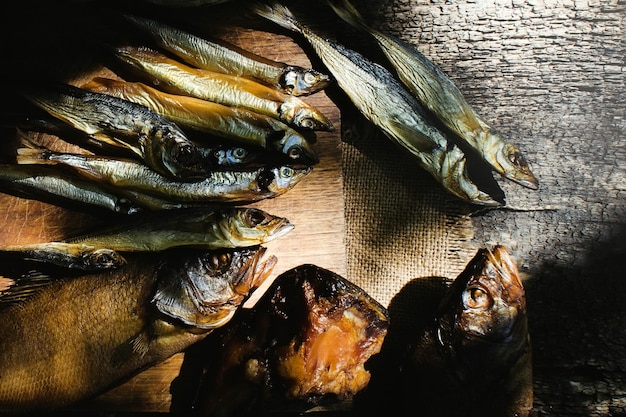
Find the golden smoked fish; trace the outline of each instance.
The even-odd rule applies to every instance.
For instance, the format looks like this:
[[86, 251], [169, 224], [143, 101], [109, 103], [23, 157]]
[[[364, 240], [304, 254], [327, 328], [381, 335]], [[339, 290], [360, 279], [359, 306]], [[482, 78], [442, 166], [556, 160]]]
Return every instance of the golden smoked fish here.
[[12, 287], [0, 294], [0, 381], [0, 410], [7, 412], [50, 411], [95, 396], [128, 379], [140, 371], [164, 360], [202, 339], [214, 329], [227, 323], [250, 292], [266, 278], [274, 262], [264, 263], [259, 261], [265, 250], [262, 246], [226, 251], [185, 250], [164, 252], [157, 258], [139, 253], [121, 269], [67, 278], [57, 276], [43, 277], [34, 275], [12, 278]]
[[0, 164], [0, 190], [19, 197], [33, 199], [74, 209], [92, 210], [99, 209], [122, 214], [132, 214], [142, 210], [142, 205], [134, 203], [129, 199], [115, 193], [100, 183], [88, 180], [76, 174], [50, 166], [32, 166], [12, 164]]
[[[530, 338], [528, 328], [525, 291], [521, 282], [518, 269], [504, 246], [480, 249], [446, 291], [434, 315], [413, 338], [405, 357], [400, 360], [399, 372], [373, 385], [374, 381], [394, 366], [380, 365], [372, 367], [372, 383], [367, 394], [371, 398], [383, 396], [394, 405], [398, 415], [414, 415], [417, 408], [422, 415], [438, 415], [454, 417], [530, 417], [533, 406], [533, 387]], [[366, 411], [379, 410], [372, 400], [364, 404]]]
[[332, 82], [330, 77], [313, 69], [308, 69], [275, 61], [253, 54], [222, 42], [211, 41], [150, 19], [127, 15], [126, 17], [132, 24], [151, 36], [157, 43], [159, 47], [177, 56], [189, 64], [193, 66], [211, 71], [230, 74], [251, 79], [281, 90], [288, 94], [299, 96], [312, 94], [323, 89]]
[[415, 96], [420, 100], [421, 104], [429, 110], [448, 128], [469, 144], [497, 172], [509, 179], [531, 189], [537, 189], [538, 183], [521, 151], [514, 145], [508, 142], [482, 119], [477, 114], [454, 83], [444, 72], [425, 56], [414, 46], [391, 35], [383, 33], [366, 24], [356, 8], [347, 0], [340, 0], [341, 5], [336, 4], [337, 0], [329, 0], [328, 3], [343, 20], [355, 27], [371, 34], [396, 70], [399, 77]]
[[152, 77], [188, 95], [234, 107], [239, 107], [276, 118], [288, 124], [304, 129], [329, 131], [334, 129], [332, 123], [316, 108], [299, 98], [282, 92], [249, 79], [243, 77], [209, 71], [188, 66], [150, 48], [126, 46], [116, 48], [116, 55], [122, 61]]
[[179, 127], [146, 107], [109, 95], [91, 92], [66, 84], [61, 84], [55, 87], [22, 93], [27, 99], [53, 116], [105, 143], [109, 146], [118, 146], [132, 151], [151, 168], [164, 175], [175, 178], [200, 178], [207, 175], [207, 169], [203, 165], [198, 149], [185, 135]]
[[389, 317], [386, 309], [357, 286], [333, 272], [311, 264], [303, 264], [281, 274], [251, 310], [241, 310], [229, 325], [198, 345], [186, 355], [181, 374], [188, 368], [204, 370], [192, 409], [201, 416], [251, 416], [279, 414], [289, 412], [299, 415], [316, 406], [331, 406], [349, 401], [367, 386], [370, 376], [366, 362], [379, 352], [389, 325]]
[[95, 78], [83, 86], [87, 90], [111, 95], [143, 105], [151, 109], [182, 127], [189, 128], [237, 143], [261, 148], [280, 153], [289, 161], [294, 163], [313, 164], [319, 161], [311, 143], [300, 133], [275, 118], [246, 110], [241, 108], [236, 108], [189, 96], [164, 92], [142, 83], [102, 78]]
[[71, 167], [84, 177], [113, 186], [117, 189], [138, 192], [174, 202], [185, 203], [195, 202], [214, 203], [247, 203], [275, 197], [285, 193], [294, 187], [311, 172], [312, 166], [300, 166], [296, 167], [284, 166], [275, 167], [265, 166], [252, 170], [232, 171], [213, 171], [206, 179], [195, 181], [178, 181], [160, 175], [141, 163], [130, 160], [69, 153], [59, 153], [44, 149], [19, 148], [17, 158], [18, 164], [31, 165], [65, 165]]
[[362, 55], [335, 42], [321, 37], [299, 22], [287, 7], [276, 3], [270, 5], [260, 4], [253, 7], [255, 12], [282, 27], [300, 34], [309, 42], [319, 57], [329, 70], [340, 87], [364, 116], [383, 131], [388, 138], [415, 157], [419, 165], [428, 172], [452, 194], [471, 203], [490, 206], [497, 206], [502, 204], [480, 189], [469, 177], [466, 168], [466, 159], [461, 149], [449, 142], [441, 132], [427, 121], [423, 110], [416, 98], [410, 95], [401, 83], [396, 80], [390, 72], [381, 66], [368, 60]]

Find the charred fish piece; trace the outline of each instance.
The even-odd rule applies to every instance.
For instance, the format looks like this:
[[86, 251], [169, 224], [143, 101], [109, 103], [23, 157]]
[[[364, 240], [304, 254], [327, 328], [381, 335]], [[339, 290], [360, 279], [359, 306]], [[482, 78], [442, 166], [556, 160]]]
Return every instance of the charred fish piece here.
[[[318, 405], [330, 406], [347, 402], [367, 385], [370, 377], [364, 363], [379, 351], [387, 330], [388, 316], [386, 309], [357, 286], [337, 274], [312, 264], [304, 264], [281, 274], [251, 310], [241, 310], [227, 328], [204, 343], [195, 347], [194, 352], [205, 370], [193, 408], [199, 415], [212, 416], [271, 415], [285, 411], [302, 412]], [[184, 359], [190, 367], [197, 367], [192, 357]]]
[[132, 160], [78, 154], [54, 152], [46, 149], [19, 148], [17, 158], [18, 164], [29, 165], [59, 165], [71, 167], [86, 178], [108, 184], [117, 188], [154, 196], [164, 200], [187, 203], [231, 203], [240, 202], [247, 203], [275, 197], [285, 193], [294, 187], [311, 172], [312, 166], [264, 166], [252, 170], [238, 171], [227, 170], [223, 171], [213, 171], [206, 179], [195, 181], [179, 181], [168, 178], [159, 174], [143, 164]]
[[[533, 403], [531, 348], [528, 329], [525, 293], [516, 264], [502, 245], [491, 249], [481, 248], [447, 290], [433, 319], [414, 340], [394, 382], [386, 381], [388, 392], [395, 396], [394, 402], [404, 415], [414, 415], [416, 406], [424, 415], [510, 417], [526, 417], [531, 415]], [[367, 396], [377, 396], [374, 382], [384, 370], [378, 367], [380, 371], [372, 369], [372, 390]], [[377, 382], [378, 389], [385, 387]], [[375, 406], [368, 402], [367, 407]]]
[[321, 73], [311, 68], [306, 69], [301, 67], [271, 60], [239, 49], [222, 41], [214, 41], [206, 39], [153, 20], [136, 16], [127, 15], [124, 17], [135, 26], [151, 36], [156, 41], [160, 48], [174, 54], [192, 66], [216, 72], [225, 73], [251, 79], [281, 90], [286, 93], [297, 96], [311, 94], [321, 90], [328, 86], [332, 81], [331, 77]]
[[201, 178], [207, 176], [207, 168], [203, 166], [199, 151], [177, 125], [144, 106], [106, 94], [92, 92], [67, 84], [60, 84], [53, 87], [23, 92], [24, 96], [33, 103], [53, 116], [86, 133], [96, 140], [102, 142], [104, 147], [118, 147], [131, 151], [148, 166], [163, 175], [178, 179]]
[[143, 105], [181, 126], [219, 137], [232, 142], [278, 152], [283, 155], [284, 159], [293, 163], [314, 164], [319, 161], [313, 146], [302, 134], [273, 117], [189, 96], [164, 92], [139, 82], [131, 82], [102, 78], [95, 78], [83, 86], [87, 90], [111, 95]]
[[214, 329], [227, 323], [244, 299], [267, 275], [266, 264], [259, 261], [265, 250], [259, 247], [216, 252], [191, 250], [161, 253], [155, 264], [155, 256], [137, 255], [121, 269], [65, 279], [61, 276], [48, 277], [48, 282], [35, 274], [14, 278], [12, 287], [0, 295], [0, 348], [3, 352], [0, 356], [0, 409], [7, 412], [41, 411], [55, 409], [95, 396], [133, 376], [140, 371], [164, 360], [202, 339]]
[[328, 0], [329, 4], [342, 19], [356, 28], [371, 34], [396, 70], [401, 80], [420, 101], [422, 105], [432, 112], [443, 124], [474, 148], [484, 160], [488, 162], [494, 170], [507, 178], [528, 188], [537, 189], [538, 183], [521, 151], [514, 145], [508, 142], [496, 131], [480, 118], [455, 84], [444, 72], [425, 56], [413, 45], [391, 35], [383, 33], [366, 24], [359, 12], [348, 0]]
[[333, 130], [333, 125], [320, 111], [300, 98], [287, 94], [247, 78], [190, 67], [167, 56], [155, 50], [145, 47], [124, 46], [115, 48], [116, 55], [121, 61], [142, 72], [188, 95], [229, 106], [245, 108], [250, 111], [268, 115], [296, 127], [305, 129], [329, 131]]
[[469, 177], [466, 168], [466, 158], [461, 149], [448, 141], [441, 131], [428, 122], [424, 110], [419, 103], [389, 71], [358, 53], [331, 40], [322, 38], [296, 19], [288, 8], [273, 1], [270, 5], [257, 4], [252, 7], [254, 12], [284, 28], [300, 34], [307, 40], [334, 77], [339, 87], [343, 90], [360, 112], [392, 141], [415, 157], [419, 165], [428, 172], [452, 194], [471, 203], [489, 206], [498, 206], [503, 204], [478, 188]]

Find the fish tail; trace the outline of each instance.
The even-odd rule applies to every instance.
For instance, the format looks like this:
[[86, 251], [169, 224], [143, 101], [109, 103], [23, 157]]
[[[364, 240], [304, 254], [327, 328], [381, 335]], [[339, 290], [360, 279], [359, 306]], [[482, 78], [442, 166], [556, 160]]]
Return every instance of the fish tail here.
[[334, 11], [340, 18], [352, 26], [356, 28], [361, 29], [368, 31], [369, 28], [365, 21], [363, 17], [353, 4], [348, 0], [326, 0], [327, 3]]
[[53, 164], [57, 163], [49, 159], [50, 154], [49, 150], [36, 143], [24, 132], [20, 129], [17, 129], [18, 136], [20, 137], [19, 146], [20, 146], [16, 151], [16, 162], [23, 165], [30, 164]]
[[259, 3], [252, 6], [252, 10], [258, 15], [267, 19], [284, 28], [298, 33], [302, 33], [302, 28], [293, 14], [287, 7], [277, 2], [273, 2], [268, 4]]

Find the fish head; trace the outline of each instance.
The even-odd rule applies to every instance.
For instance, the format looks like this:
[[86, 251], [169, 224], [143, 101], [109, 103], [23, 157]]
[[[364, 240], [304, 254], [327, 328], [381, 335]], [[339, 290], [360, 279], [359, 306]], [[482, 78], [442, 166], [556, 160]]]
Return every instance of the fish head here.
[[275, 239], [284, 235], [292, 230], [294, 226], [288, 219], [270, 214], [263, 210], [255, 208], [239, 208], [225, 216], [226, 223], [225, 225], [226, 231], [231, 237], [232, 241], [265, 243]]
[[290, 128], [287, 128], [283, 130], [277, 131], [275, 136], [269, 139], [269, 146], [285, 156], [290, 163], [300, 163], [310, 165], [315, 164], [319, 162], [319, 158], [313, 147], [313, 143], [305, 138], [302, 134]]
[[104, 248], [93, 248], [82, 252], [80, 257], [83, 264], [89, 269], [99, 270], [119, 268], [127, 263], [124, 257], [118, 252], [112, 249]]
[[521, 185], [531, 189], [538, 189], [538, 181], [531, 171], [531, 167], [522, 153], [516, 146], [503, 140], [499, 133], [494, 130], [490, 130], [485, 133], [485, 138], [484, 142], [486, 147], [496, 148], [490, 151], [495, 154], [496, 161], [500, 166], [504, 176], [513, 181]]
[[230, 147], [220, 146], [212, 149], [210, 157], [210, 163], [216, 166], [222, 167], [239, 166], [245, 165], [250, 163], [257, 159], [258, 155], [256, 152], [251, 152], [247, 149], [242, 147]]
[[173, 178], [199, 178], [206, 177], [208, 170], [200, 149], [190, 142], [182, 131], [174, 126], [168, 126], [155, 133], [154, 138], [150, 140], [148, 146], [144, 146], [146, 157], [153, 162], [154, 165], [159, 166], [164, 173]]
[[263, 168], [259, 171], [257, 182], [260, 188], [271, 192], [272, 194], [277, 195], [283, 194], [294, 187], [305, 177], [312, 171], [312, 167], [308, 166], [295, 167], [287, 166], [279, 166], [281, 167]]
[[328, 75], [324, 74], [312, 69], [306, 69], [295, 66], [290, 66], [285, 69], [282, 78], [281, 76], [280, 84], [283, 90], [289, 94], [296, 96], [305, 95], [309, 95], [325, 88], [332, 82], [332, 78]]
[[280, 119], [300, 128], [310, 130], [333, 131], [334, 127], [331, 121], [325, 117], [322, 113], [297, 97], [291, 96], [286, 99], [281, 105], [280, 114]]
[[526, 345], [528, 336], [525, 293], [516, 264], [502, 245], [491, 249], [480, 249], [465, 269], [456, 279], [443, 299], [437, 319], [437, 336], [439, 343], [449, 357], [457, 363], [457, 372], [465, 377], [504, 368], [503, 364], [509, 363], [512, 358], [519, 356]]
[[229, 321], [241, 304], [254, 288], [258, 287], [268, 275], [274, 264], [260, 261], [267, 249], [258, 245], [253, 247], [207, 251], [203, 250], [188, 251], [184, 254], [176, 253], [176, 262], [171, 259], [158, 271], [157, 290], [152, 301], [160, 312], [189, 326], [204, 331], [220, 327]]

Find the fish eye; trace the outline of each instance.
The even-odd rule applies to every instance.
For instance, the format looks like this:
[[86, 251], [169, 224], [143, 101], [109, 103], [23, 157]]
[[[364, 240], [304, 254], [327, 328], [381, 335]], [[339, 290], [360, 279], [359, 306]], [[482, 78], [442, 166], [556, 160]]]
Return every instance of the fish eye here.
[[509, 159], [511, 163], [517, 166], [524, 166], [528, 165], [523, 155], [518, 151], [514, 151], [516, 152], [511, 152], [508, 156]]
[[245, 158], [247, 156], [247, 152], [246, 149], [242, 148], [236, 148], [233, 150], [233, 154], [236, 158], [241, 159]]
[[476, 309], [487, 309], [493, 304], [491, 298], [488, 293], [484, 289], [477, 287], [472, 287], [465, 290], [462, 297], [464, 306], [467, 308]]
[[194, 154], [193, 148], [189, 145], [182, 145], [174, 148], [173, 147], [172, 154], [177, 161], [184, 164], [192, 162]]
[[310, 84], [312, 84], [316, 82], [317, 78], [315, 75], [310, 72], [306, 72], [303, 78], [305, 83]]
[[303, 128], [312, 129], [314, 128], [316, 124], [315, 123], [311, 118], [303, 118], [300, 122], [300, 126]]
[[248, 219], [251, 226], [256, 226], [262, 224], [266, 221], [266, 218], [265, 213], [260, 210], [255, 209], [251, 209], [247, 211], [248, 217], [247, 215]]
[[90, 256], [90, 261], [95, 265], [102, 267], [109, 267], [113, 266], [117, 263], [118, 259], [117, 254], [115, 251], [107, 249], [100, 249], [93, 252]]
[[293, 176], [294, 172], [294, 171], [291, 167], [283, 166], [280, 170], [280, 176], [284, 178], [290, 178]]
[[213, 254], [209, 260], [209, 264], [212, 269], [217, 271], [221, 271], [227, 268], [230, 264], [232, 257], [230, 253], [225, 252], [223, 253]]
[[294, 146], [288, 149], [287, 156], [292, 159], [299, 159], [302, 155], [302, 151], [301, 147], [298, 146]]

